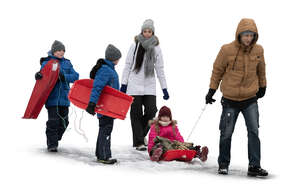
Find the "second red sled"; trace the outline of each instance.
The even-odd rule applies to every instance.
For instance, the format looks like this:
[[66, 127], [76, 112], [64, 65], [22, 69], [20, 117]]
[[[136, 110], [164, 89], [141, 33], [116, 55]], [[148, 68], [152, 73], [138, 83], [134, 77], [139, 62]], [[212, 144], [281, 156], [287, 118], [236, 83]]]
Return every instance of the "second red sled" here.
[[[132, 97], [113, 88], [108, 86], [105, 86], [102, 91], [96, 106], [95, 112], [103, 115], [124, 120], [129, 109], [133, 101], [133, 97]], [[90, 98], [91, 93], [93, 86], [93, 79], [82, 79], [74, 82], [73, 86], [70, 90], [68, 97], [71, 102], [76, 106], [82, 109], [86, 109], [88, 105]]]
[[43, 77], [41, 80], [37, 80], [36, 82], [30, 98], [23, 117], [25, 119], [37, 119], [38, 116], [42, 108], [46, 102], [59, 77], [59, 72], [60, 66], [58, 60], [52, 59], [47, 62], [47, 63], [43, 68], [41, 71]]

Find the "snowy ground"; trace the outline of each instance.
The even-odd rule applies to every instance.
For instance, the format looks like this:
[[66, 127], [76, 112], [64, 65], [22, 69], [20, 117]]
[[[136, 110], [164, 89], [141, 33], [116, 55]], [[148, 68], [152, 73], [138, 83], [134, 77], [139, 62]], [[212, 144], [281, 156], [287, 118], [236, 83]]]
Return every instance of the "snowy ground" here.
[[245, 193], [242, 195], [250, 195], [254, 192], [259, 193], [268, 187], [275, 188], [271, 185], [279, 181], [278, 176], [271, 174], [268, 178], [260, 179], [251, 178], [246, 176], [246, 168], [232, 164], [229, 176], [219, 176], [216, 174], [217, 168], [215, 157], [210, 156], [208, 161], [203, 163], [198, 160], [194, 160], [190, 163], [178, 162], [150, 162], [147, 152], [139, 152], [128, 146], [114, 146], [112, 150], [114, 157], [118, 159], [119, 163], [115, 165], [103, 165], [96, 162], [94, 155], [94, 148], [86, 148], [64, 145], [57, 154], [49, 153], [43, 148], [37, 146], [27, 149], [20, 158], [12, 159], [6, 165], [13, 170], [3, 171], [6, 177], [2, 191], [13, 195], [23, 192], [34, 195], [73, 194], [77, 195], [93, 193], [118, 194], [147, 195], [171, 193], [172, 194], [195, 194], [199, 191], [203, 193], [224, 193], [225, 189], [229, 189], [231, 194], [237, 194], [242, 191], [241, 186], [250, 188], [253, 187], [260, 189]]
[[[299, 137], [299, 111], [300, 105], [299, 80], [299, 20], [300, 16], [298, 2], [290, 0], [282, 1], [203, 1], [194, 0], [182, 1], [137, 0], [133, 1], [111, 0], [61, 1], [10, 0], [0, 2], [0, 16], [1, 20], [0, 43], [1, 64], [0, 75], [1, 84], [0, 165], [0, 195], [7, 196], [13, 195], [48, 196], [61, 195], [65, 196], [108, 195], [144, 196], [149, 195], [252, 195], [299, 195]], [[105, 48], [110, 42], [122, 50], [123, 57], [116, 69], [121, 78], [127, 52], [144, 19], [151, 18], [155, 20], [156, 34], [160, 40], [163, 53], [170, 100], [163, 102], [161, 88], [157, 82], [157, 104], [159, 108], [165, 104], [172, 109], [174, 119], [178, 120], [178, 127], [186, 140], [204, 104], [204, 98], [208, 90], [208, 86], [213, 63], [221, 45], [233, 41], [237, 24], [244, 17], [255, 18], [259, 32], [259, 44], [263, 45], [267, 67], [267, 77], [268, 85], [266, 95], [259, 103], [260, 119], [260, 134], [262, 154], [262, 166], [270, 172], [269, 178], [259, 179], [246, 177], [248, 161], [247, 152], [247, 133], [243, 117], [239, 117], [232, 140], [230, 176], [217, 176], [217, 165], [219, 134], [218, 126], [221, 113], [220, 92], [215, 95], [217, 102], [213, 105], [207, 107], [190, 141], [202, 145], [207, 145], [210, 151], [208, 160], [205, 164], [197, 160], [190, 163], [174, 162], [152, 163], [145, 152], [138, 152], [131, 148], [132, 136], [129, 117], [124, 121], [116, 121], [112, 137], [112, 155], [120, 161], [117, 165], [109, 166], [100, 165], [95, 162], [94, 152], [98, 130], [97, 119], [85, 113], [81, 124], [89, 140], [88, 142], [75, 132], [81, 112], [77, 110], [78, 118], [73, 113], [70, 118], [70, 126], [60, 145], [60, 153], [50, 154], [45, 151], [45, 125], [47, 114], [44, 108], [37, 120], [25, 120], [21, 119], [35, 82], [34, 74], [39, 68], [39, 58], [46, 55], [54, 39], [62, 41], [66, 46], [66, 58], [70, 59], [81, 79], [88, 78], [90, 70], [99, 57], [103, 57]]]
[[[170, 172], [174, 172], [187, 174], [200, 175], [215, 175], [218, 168], [216, 164], [216, 157], [209, 157], [209, 160], [203, 163], [199, 159], [195, 159], [190, 162], [186, 162], [175, 161], [167, 162], [163, 161], [159, 162], [154, 162], [150, 161], [149, 156], [147, 152], [143, 152], [137, 151], [134, 148], [126, 146], [116, 146], [112, 148], [112, 152], [114, 156], [119, 162], [115, 165], [110, 167], [122, 171], [127, 170], [131, 170], [134, 172], [144, 171], [142, 172], [157, 174]], [[33, 153], [37, 153], [37, 155], [42, 156], [46, 156], [49, 158], [53, 158], [61, 160], [67, 160], [76, 161], [90, 166], [101, 167], [108, 167], [108, 166], [97, 163], [94, 154], [94, 148], [89, 148], [83, 149], [69, 146], [61, 149], [58, 154], [48, 153], [45, 148], [40, 148], [34, 149]], [[246, 174], [246, 168], [241, 167], [237, 166], [233, 166], [233, 167], [230, 171], [230, 176], [236, 178], [248, 178]], [[267, 179], [271, 179], [275, 178], [274, 174], [271, 174]]]
[[[244, 147], [243, 152], [237, 151], [237, 146], [233, 151], [233, 162], [230, 168], [230, 175], [226, 176], [217, 175], [217, 146], [208, 145], [211, 151], [207, 162], [203, 163], [195, 158], [191, 163], [177, 162], [161, 162], [157, 163], [150, 160], [147, 152], [139, 152], [130, 146], [131, 139], [129, 121], [117, 121], [112, 138], [112, 151], [113, 157], [118, 159], [118, 164], [110, 166], [97, 163], [94, 154], [97, 132], [97, 121], [93, 117], [85, 115], [82, 122], [82, 126], [90, 140], [87, 142], [75, 132], [74, 125], [75, 115], [71, 116], [69, 129], [62, 140], [58, 154], [48, 153], [45, 147], [45, 138], [44, 131], [40, 127], [45, 128], [44, 121], [46, 117], [44, 108], [39, 120], [20, 120], [17, 126], [20, 130], [17, 135], [15, 130], [7, 134], [7, 138], [16, 138], [12, 140], [3, 140], [2, 146], [10, 146], [3, 152], [4, 158], [1, 165], [3, 186], [1, 190], [8, 195], [16, 195], [22, 193], [34, 195], [73, 194], [71, 195], [98, 194], [139, 195], [170, 194], [179, 195], [183, 194], [214, 193], [222, 194], [227, 189], [231, 195], [240, 194], [243, 189], [255, 189], [250, 192], [243, 192], [243, 195], [252, 195], [253, 193], [268, 192], [270, 188], [277, 192], [285, 191], [282, 187], [273, 185], [283, 183], [287, 178], [278, 167], [278, 164], [267, 164], [271, 176], [262, 179], [250, 178], [246, 176], [247, 168], [247, 155]], [[124, 133], [124, 140], [120, 140]], [[117, 144], [122, 142], [126, 144]]]

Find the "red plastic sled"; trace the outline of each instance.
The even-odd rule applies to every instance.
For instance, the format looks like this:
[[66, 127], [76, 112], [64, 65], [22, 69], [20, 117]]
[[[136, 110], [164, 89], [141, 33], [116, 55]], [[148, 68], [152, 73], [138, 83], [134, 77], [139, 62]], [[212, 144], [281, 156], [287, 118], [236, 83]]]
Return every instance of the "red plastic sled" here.
[[28, 103], [25, 113], [23, 117], [25, 119], [37, 119], [38, 116], [49, 95], [54, 87], [58, 79], [60, 66], [58, 61], [54, 59], [52, 59], [48, 61], [48, 62], [45, 66], [41, 71], [43, 77], [41, 80], [37, 80]]
[[[96, 106], [95, 112], [103, 115], [124, 120], [129, 109], [129, 108], [133, 101], [133, 97], [127, 95], [115, 89], [108, 86], [105, 86], [100, 95], [98, 102]], [[75, 81], [70, 91], [68, 96], [70, 101], [76, 106], [82, 109], [86, 109], [88, 105], [93, 85], [93, 80], [89, 79], [83, 79]]]
[[180, 161], [189, 162], [195, 157], [196, 153], [196, 151], [194, 150], [168, 150], [167, 152], [163, 154], [162, 160], [165, 161], [171, 161], [176, 160]]

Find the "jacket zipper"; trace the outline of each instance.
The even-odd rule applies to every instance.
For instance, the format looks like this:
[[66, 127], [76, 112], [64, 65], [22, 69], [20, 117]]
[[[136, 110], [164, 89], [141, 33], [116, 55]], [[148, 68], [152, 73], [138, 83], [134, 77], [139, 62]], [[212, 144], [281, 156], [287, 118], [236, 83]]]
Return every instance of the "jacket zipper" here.
[[246, 65], [245, 60], [245, 54], [243, 54], [243, 59], [244, 69], [244, 73], [241, 81], [241, 85], [239, 89], [239, 97], [241, 97], [241, 92], [244, 85], [245, 77], [247, 73]]

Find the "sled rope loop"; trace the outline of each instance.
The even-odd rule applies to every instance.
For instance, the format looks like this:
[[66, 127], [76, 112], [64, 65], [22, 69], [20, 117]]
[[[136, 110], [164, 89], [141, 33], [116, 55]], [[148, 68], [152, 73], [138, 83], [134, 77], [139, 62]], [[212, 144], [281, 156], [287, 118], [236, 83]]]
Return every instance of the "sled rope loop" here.
[[206, 110], [207, 104], [205, 104], [205, 105], [201, 110], [201, 112], [198, 118], [191, 131], [187, 139], [188, 142], [190, 138], [190, 137], [196, 128], [200, 120], [201, 119], [204, 112]]
[[[77, 115], [76, 111], [72, 105], [71, 107], [72, 111], [71, 115], [69, 115], [69, 116], [73, 116], [72, 115], [73, 113], [75, 114], [75, 118], [73, 122], [74, 124], [74, 128], [76, 132], [84, 138], [87, 143], [88, 141], [88, 139], [86, 135], [84, 130], [83, 130], [81, 125], [82, 123], [81, 124], [83, 117], [84, 111], [82, 111], [81, 117], [79, 121], [79, 130], [77, 129], [76, 124]], [[58, 97], [57, 106], [56, 110], [57, 114], [61, 119], [63, 121], [63, 125], [66, 130], [67, 128], [65, 119], [68, 118], [68, 117], [68, 115], [64, 116], [62, 116], [59, 114], [59, 110], [58, 105], [59, 99], [61, 95], [60, 96], [60, 91], [62, 86], [61, 82], [59, 86]], [[65, 81], [66, 85], [68, 87], [69, 91], [70, 89], [66, 80]], [[62, 71], [63, 73], [63, 70], [59, 70]], [[68, 130], [71, 129], [70, 127]], [[59, 78], [60, 80], [60, 75]]]
[[82, 118], [83, 120], [84, 111], [82, 111], [81, 116], [79, 122], [79, 130], [77, 129], [76, 124], [77, 115], [76, 110], [73, 111], [75, 111], [74, 115], [75, 114], [74, 124], [74, 128], [76, 132], [84, 138], [87, 143], [88, 141], [88, 139], [86, 135], [84, 129], [83, 131], [81, 124], [82, 126]]

